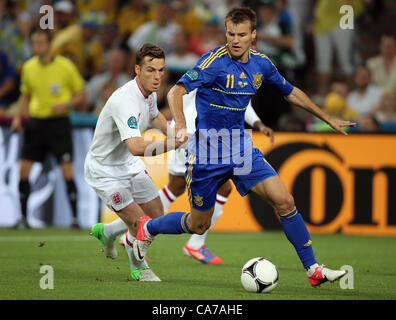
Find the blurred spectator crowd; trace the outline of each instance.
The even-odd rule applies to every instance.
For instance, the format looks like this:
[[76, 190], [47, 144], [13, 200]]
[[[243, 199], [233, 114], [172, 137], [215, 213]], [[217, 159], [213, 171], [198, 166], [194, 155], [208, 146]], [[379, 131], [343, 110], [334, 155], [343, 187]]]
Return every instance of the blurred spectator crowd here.
[[[32, 56], [29, 38], [31, 31], [39, 24], [45, 13], [40, 11], [41, 6], [50, 5], [54, 10], [54, 37], [52, 45], [52, 53], [64, 55], [74, 62], [86, 81], [87, 100], [84, 110], [97, 115], [112, 92], [134, 77], [134, 55], [139, 46], [147, 42], [157, 44], [166, 51], [167, 78], [158, 95], [159, 106], [166, 116], [170, 117], [165, 97], [169, 87], [177, 81], [179, 77], [194, 65], [203, 53], [225, 43], [224, 28], [224, 18], [229, 9], [235, 6], [248, 5], [256, 11], [258, 19], [256, 49], [266, 54], [289, 81], [304, 90], [319, 106], [332, 115], [356, 121], [359, 125], [352, 131], [361, 132], [396, 132], [396, 7], [396, 2], [391, 0], [254, 0], [247, 1], [231, 0], [204, 0], [198, 1], [176, 0], [0, 0], [0, 116], [12, 117], [19, 94], [19, 78], [22, 65]], [[265, 124], [279, 131], [329, 131], [328, 127], [294, 106], [290, 105], [269, 87], [262, 85], [258, 93], [252, 100], [252, 105]], [[340, 8], [344, 5], [350, 5], [353, 9], [352, 15], [353, 29], [340, 29]]]

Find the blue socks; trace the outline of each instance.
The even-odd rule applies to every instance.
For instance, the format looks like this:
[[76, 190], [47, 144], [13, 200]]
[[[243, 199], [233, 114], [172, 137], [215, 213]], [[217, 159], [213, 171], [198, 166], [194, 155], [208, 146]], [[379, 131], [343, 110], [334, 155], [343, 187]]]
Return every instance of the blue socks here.
[[305, 269], [309, 268], [312, 265], [316, 264], [316, 261], [311, 244], [312, 242], [304, 221], [302, 217], [298, 212], [296, 208], [290, 213], [286, 215], [280, 217], [282, 227], [287, 238], [293, 245]]
[[179, 212], [171, 212], [163, 216], [153, 219], [149, 220], [146, 226], [149, 233], [153, 236], [160, 234], [174, 234], [189, 233], [193, 233], [189, 229], [187, 225], [187, 218], [191, 213]]
[[[304, 221], [302, 217], [296, 209], [286, 215], [280, 216], [281, 224], [287, 238], [293, 245], [305, 269], [317, 263], [311, 246], [312, 242]], [[179, 212], [171, 212], [163, 216], [149, 220], [146, 226], [149, 233], [153, 236], [160, 234], [174, 234], [191, 233], [187, 225], [187, 218], [191, 213]]]

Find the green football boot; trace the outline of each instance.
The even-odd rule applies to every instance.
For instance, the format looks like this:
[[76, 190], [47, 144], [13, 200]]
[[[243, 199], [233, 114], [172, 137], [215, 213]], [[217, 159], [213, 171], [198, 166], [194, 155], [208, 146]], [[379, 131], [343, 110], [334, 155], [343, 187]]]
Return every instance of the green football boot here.
[[161, 282], [161, 279], [157, 276], [154, 273], [148, 266], [142, 266], [137, 269], [133, 270], [131, 270], [131, 276], [132, 280], [138, 281], [153, 282]]
[[114, 240], [109, 239], [105, 236], [103, 231], [104, 223], [97, 223], [91, 227], [90, 235], [91, 235], [100, 241], [102, 245], [103, 245], [102, 250], [105, 254], [107, 258], [116, 259], [118, 255], [118, 253], [114, 245]]

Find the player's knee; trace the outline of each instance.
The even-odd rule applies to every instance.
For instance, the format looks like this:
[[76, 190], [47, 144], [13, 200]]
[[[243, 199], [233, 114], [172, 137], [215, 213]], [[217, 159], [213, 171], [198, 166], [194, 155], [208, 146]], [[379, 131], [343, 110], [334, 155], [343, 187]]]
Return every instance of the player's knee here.
[[186, 183], [185, 182], [184, 177], [171, 177], [169, 182], [167, 186], [170, 191], [171, 191], [173, 195], [177, 197], [181, 196], [184, 192], [186, 187]]
[[290, 212], [293, 210], [294, 210], [295, 206], [294, 197], [288, 193], [286, 193], [277, 199], [276, 208], [277, 211], [280, 215], [289, 213]]
[[230, 194], [232, 190], [232, 187], [230, 182], [228, 181], [222, 185], [218, 191], [218, 194], [222, 196], [227, 198]]
[[200, 226], [197, 228], [196, 229], [194, 233], [200, 235], [202, 235], [209, 229], [205, 226]]
[[185, 184], [181, 185], [178, 185], [178, 186], [174, 188], [174, 192], [171, 192], [177, 197], [178, 197], [182, 195], [184, 193], [185, 189]]

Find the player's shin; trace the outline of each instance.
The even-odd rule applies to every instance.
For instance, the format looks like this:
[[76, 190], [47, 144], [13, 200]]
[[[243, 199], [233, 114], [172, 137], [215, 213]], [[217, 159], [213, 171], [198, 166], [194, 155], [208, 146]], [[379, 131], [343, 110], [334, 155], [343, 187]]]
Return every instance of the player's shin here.
[[285, 215], [280, 215], [281, 224], [285, 234], [287, 238], [293, 245], [303, 265], [306, 270], [317, 263], [314, 254], [312, 247], [312, 242], [308, 231], [306, 227], [303, 219], [299, 212], [296, 209], [291, 212]]
[[128, 231], [125, 241], [125, 248], [127, 252], [130, 262], [131, 270], [130, 275], [132, 280], [139, 281], [158, 282], [162, 280], [156, 275], [154, 273], [149, 267], [146, 260], [138, 261], [135, 257], [133, 251], [133, 246], [135, 241], [135, 237]]
[[163, 216], [149, 220], [146, 225], [147, 230], [152, 237], [158, 234], [174, 234], [189, 233], [193, 233], [189, 229], [187, 223], [187, 219], [190, 213], [180, 212], [171, 212]]
[[201, 235], [197, 234], [192, 234], [190, 238], [187, 243], [187, 246], [192, 249], [198, 249], [202, 247], [205, 243], [206, 237], [208, 233], [216, 223], [217, 221], [221, 216], [223, 212], [223, 207], [227, 200], [227, 198], [217, 194], [216, 198], [216, 202], [211, 220], [211, 224], [209, 228], [206, 232]]

